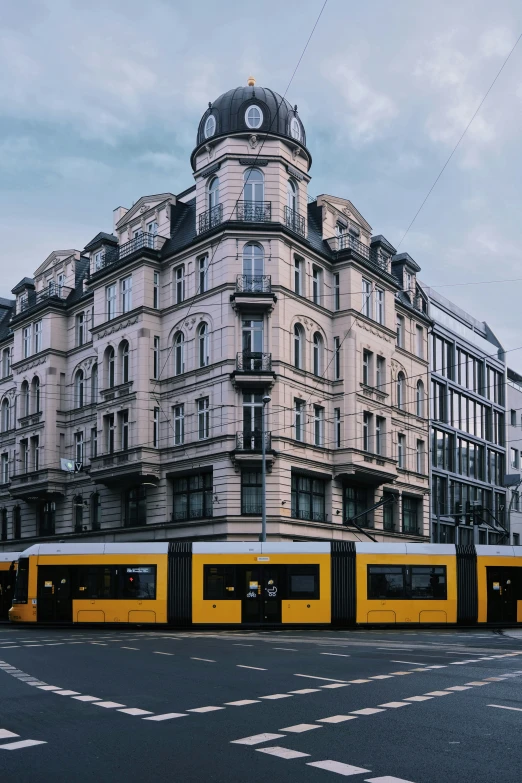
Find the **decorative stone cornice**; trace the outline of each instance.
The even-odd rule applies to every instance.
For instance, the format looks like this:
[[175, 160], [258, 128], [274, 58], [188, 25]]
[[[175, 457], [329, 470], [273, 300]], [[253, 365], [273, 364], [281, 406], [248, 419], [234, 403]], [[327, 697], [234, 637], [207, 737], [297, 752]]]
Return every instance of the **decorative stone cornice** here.
[[112, 325], [98, 332], [96, 337], [101, 338], [108, 336], [131, 326], [139, 322], [140, 318], [138, 315], [132, 317], [119, 322]]

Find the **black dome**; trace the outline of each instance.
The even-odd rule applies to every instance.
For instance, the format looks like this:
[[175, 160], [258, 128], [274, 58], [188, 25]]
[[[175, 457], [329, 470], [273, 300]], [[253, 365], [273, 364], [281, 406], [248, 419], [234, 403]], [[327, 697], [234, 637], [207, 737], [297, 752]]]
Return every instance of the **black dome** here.
[[[211, 104], [201, 119], [198, 130], [196, 150], [201, 145], [215, 138], [237, 133], [261, 134], [269, 132], [273, 134], [291, 139], [293, 143], [306, 148], [306, 137], [304, 128], [297, 112], [297, 108], [291, 106], [289, 102], [271, 89], [254, 86], [239, 87], [230, 90], [219, 97]], [[251, 105], [257, 105], [262, 111], [262, 122], [256, 127], [250, 127], [247, 123], [245, 115]], [[205, 134], [205, 127], [210, 116], [214, 116], [215, 126], [212, 133]], [[295, 118], [299, 127], [299, 139], [296, 135], [296, 126], [294, 122], [294, 135], [292, 131], [292, 122]]]

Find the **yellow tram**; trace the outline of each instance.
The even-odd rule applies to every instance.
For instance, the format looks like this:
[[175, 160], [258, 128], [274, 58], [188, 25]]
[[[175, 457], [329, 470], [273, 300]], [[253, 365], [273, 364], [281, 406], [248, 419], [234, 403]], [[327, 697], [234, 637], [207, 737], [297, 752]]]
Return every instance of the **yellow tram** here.
[[32, 546], [19, 556], [15, 593], [9, 615], [12, 622], [158, 624], [181, 627], [200, 626], [320, 626], [349, 627], [357, 625], [434, 624], [522, 624], [522, 546], [464, 546], [429, 544], [336, 542], [194, 542], [165, 543], [99, 544], [44, 544]]
[[6, 620], [8, 617], [8, 612], [11, 607], [15, 587], [16, 567], [16, 563], [21, 554], [17, 552], [9, 552], [5, 553], [0, 553], [0, 620]]

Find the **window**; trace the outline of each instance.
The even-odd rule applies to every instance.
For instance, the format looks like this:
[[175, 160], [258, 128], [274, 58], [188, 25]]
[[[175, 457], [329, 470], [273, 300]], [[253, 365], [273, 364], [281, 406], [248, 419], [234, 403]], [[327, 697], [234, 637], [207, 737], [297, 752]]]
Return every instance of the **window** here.
[[159, 272], [155, 271], [153, 273], [153, 309], [159, 309], [160, 280]]
[[156, 236], [158, 231], [158, 224], [156, 221], [152, 221], [146, 224], [146, 231], [149, 235]]
[[198, 436], [200, 440], [209, 438], [209, 398], [205, 397], [197, 400], [198, 428]]
[[2, 357], [2, 377], [8, 377], [11, 373], [11, 348], [7, 348], [3, 350]]
[[[100, 599], [123, 600], [135, 599], [144, 600], [153, 600], [156, 596], [156, 565], [142, 565], [138, 563], [133, 565], [92, 565], [76, 567], [77, 581], [72, 597], [76, 599]], [[138, 498], [125, 496], [125, 503], [134, 502]], [[94, 503], [99, 501], [92, 495], [91, 508], [94, 508]], [[129, 518], [132, 525], [136, 523]], [[145, 523], [141, 521], [137, 524]]]
[[106, 310], [107, 320], [113, 319], [116, 315], [116, 285], [114, 284], [106, 287]]
[[208, 209], [211, 210], [215, 208], [219, 205], [219, 177], [213, 177], [209, 183], [208, 188]]
[[[142, 526], [146, 525], [146, 489], [144, 485], [124, 491], [124, 527]], [[124, 584], [126, 589], [122, 590], [122, 598], [136, 597], [136, 589], [143, 591], [139, 588], [133, 588], [134, 583], [134, 579], [137, 579], [137, 586], [142, 577], [141, 568], [139, 576], [135, 577], [133, 569], [126, 567], [121, 568], [126, 574]], [[151, 569], [150, 573], [154, 567], [150, 566], [143, 569]]]
[[2, 484], [9, 483], [9, 454], [4, 452], [1, 456], [1, 464], [0, 469], [1, 473], [1, 477], [0, 479]]
[[315, 304], [322, 304], [322, 270], [314, 266], [312, 274], [312, 299]]
[[37, 435], [31, 437], [29, 443], [30, 456], [30, 460], [31, 470], [35, 471], [39, 470], [39, 436]]
[[25, 380], [21, 385], [21, 396], [20, 403], [21, 401], [20, 410], [21, 416], [24, 417], [28, 416], [30, 413], [30, 402], [29, 383]]
[[160, 411], [160, 407], [154, 407], [153, 412], [153, 447], [158, 449], [159, 445], [160, 435], [159, 426], [160, 422], [159, 421]]
[[344, 519], [346, 523], [356, 519], [358, 524], [367, 527], [373, 527], [374, 522], [373, 517], [373, 512], [367, 512], [367, 509], [374, 504], [373, 497], [370, 497], [366, 489], [357, 487], [348, 486], [344, 488]]
[[362, 446], [363, 450], [368, 452], [371, 451], [370, 443], [371, 435], [371, 428], [372, 414], [365, 411], [363, 414], [363, 431]]
[[96, 362], [92, 367], [91, 372], [91, 402], [96, 404], [98, 397], [98, 366]]
[[[437, 336], [433, 335], [432, 349], [430, 353], [430, 361], [432, 371], [449, 378], [459, 381], [460, 370], [459, 366], [460, 358], [458, 350], [457, 352], [457, 366], [454, 367], [454, 348], [453, 344], [448, 342]], [[467, 378], [466, 362], [464, 362], [464, 374]], [[466, 380], [463, 385], [468, 385]]]
[[334, 408], [334, 441], [337, 448], [341, 448], [341, 412], [340, 408]]
[[101, 251], [96, 252], [93, 257], [94, 263], [94, 271], [98, 271], [102, 268], [104, 263], [105, 253], [103, 250], [99, 250]]
[[385, 358], [381, 356], [377, 356], [376, 363], [376, 380], [375, 384], [377, 389], [384, 390], [386, 384], [385, 377]]
[[421, 440], [417, 440], [416, 449], [416, 472], [419, 474], [425, 474], [425, 443]]
[[421, 326], [417, 325], [416, 328], [416, 354], [419, 358], [423, 358], [424, 354], [424, 330]]
[[289, 179], [287, 183], [287, 206], [291, 212], [297, 212], [297, 187], [293, 180]]
[[517, 449], [511, 448], [510, 451], [510, 464], [512, 468], [514, 468], [518, 469], [519, 467], [519, 453]]
[[91, 434], [90, 438], [91, 448], [91, 458], [97, 458], [98, 450], [97, 446], [98, 442], [97, 433], [97, 428], [91, 428]]
[[251, 105], [253, 106], [248, 107], [245, 113], [245, 121], [248, 128], [255, 129], [259, 128], [262, 124], [263, 120], [263, 113], [260, 107], [256, 105]]
[[447, 600], [446, 577], [446, 566], [414, 566], [368, 565], [368, 599], [372, 600], [395, 599], [422, 599]]
[[362, 314], [370, 318], [372, 317], [372, 283], [364, 278], [362, 280]]
[[10, 409], [9, 402], [7, 398], [2, 401], [1, 412], [1, 426], [2, 432], [7, 432], [10, 428]]
[[106, 454], [113, 454], [115, 450], [115, 423], [114, 414], [110, 414], [104, 417], [105, 428], [106, 444]]
[[323, 341], [321, 335], [316, 331], [313, 336], [313, 371], [315, 375], [319, 376], [322, 374], [323, 366]]
[[416, 387], [416, 413], [417, 417], [424, 418], [424, 386], [422, 381], [418, 380]]
[[287, 567], [288, 581], [288, 599], [297, 599], [306, 600], [319, 599], [319, 566], [315, 565], [291, 565]]
[[210, 472], [176, 478], [173, 482], [173, 521], [207, 518], [212, 516], [212, 502], [213, 494], [212, 473]]
[[245, 218], [249, 220], [258, 220], [264, 217], [265, 213], [262, 204], [264, 200], [264, 177], [262, 173], [259, 169], [249, 168], [245, 170], [243, 178], [244, 182], [244, 188], [243, 192], [245, 204]]
[[179, 332], [174, 336], [174, 374], [177, 375], [184, 373], [185, 369], [184, 360], [184, 337], [183, 333]]
[[323, 479], [311, 478], [311, 477], [293, 474], [291, 485], [291, 498], [292, 516], [299, 519], [315, 521], [326, 521], [325, 510], [325, 493], [326, 483]]
[[305, 438], [305, 419], [306, 401], [299, 399], [294, 399], [294, 417], [295, 439], [300, 442], [304, 442]]
[[294, 327], [294, 365], [296, 368], [303, 369], [304, 346], [305, 342], [305, 336], [304, 331], [302, 326], [297, 323]]
[[400, 371], [397, 377], [397, 407], [404, 410], [406, 401], [406, 379], [404, 373]]
[[114, 348], [110, 347], [107, 353], [107, 367], [108, 387], [113, 388], [115, 384], [115, 353]]
[[8, 513], [6, 508], [3, 508], [0, 513], [0, 540], [5, 541], [8, 539], [7, 533], [7, 529]]
[[[12, 523], [13, 527], [12, 536], [15, 540], [21, 538], [21, 509], [18, 505], [13, 508], [13, 521]], [[18, 565], [18, 573], [20, 573], [21, 565], [21, 559]]]
[[84, 440], [83, 431], [74, 433], [74, 436], [75, 461], [78, 463], [83, 463], [84, 459]]
[[386, 530], [391, 531], [395, 530], [395, 519], [396, 497], [394, 493], [383, 491], [382, 499], [388, 501], [383, 506], [383, 529]]
[[31, 354], [31, 341], [32, 327], [29, 325], [23, 329], [23, 358], [28, 358]]
[[415, 535], [419, 535], [419, 521], [418, 517], [422, 502], [416, 498], [408, 497], [403, 495], [402, 500], [402, 531], [405, 533], [410, 533]]
[[75, 532], [79, 533], [83, 531], [83, 498], [80, 494], [73, 497], [73, 506], [74, 526]]
[[244, 515], [258, 515], [262, 513], [262, 475], [260, 471], [248, 470], [241, 471], [241, 513]]
[[339, 312], [340, 308], [340, 276], [338, 272], [333, 275], [334, 295], [334, 310]]
[[101, 524], [101, 498], [100, 493], [96, 492], [91, 495], [90, 504], [91, 526], [93, 531], [100, 530]]
[[372, 353], [364, 348], [363, 352], [362, 375], [362, 383], [367, 386], [371, 386], [371, 375], [370, 371], [371, 369], [371, 365]]
[[129, 383], [129, 344], [126, 340], [120, 345], [121, 365], [121, 377], [120, 379], [121, 383]]
[[199, 276], [198, 285], [198, 289], [197, 293], [201, 294], [207, 291], [208, 283], [208, 256], [204, 256], [198, 259], [198, 272]]
[[36, 375], [31, 382], [31, 391], [32, 409], [32, 413], [39, 413], [41, 409], [40, 390], [40, 380]]
[[314, 406], [314, 444], [317, 446], [324, 446], [324, 408], [320, 406]]
[[27, 473], [29, 470], [29, 445], [27, 439], [20, 440], [20, 455], [21, 469], [23, 473]]
[[179, 304], [183, 302], [185, 298], [185, 285], [184, 266], [180, 266], [175, 269], [174, 275], [175, 281], [175, 304]]
[[431, 405], [431, 418], [436, 421], [446, 421], [445, 414], [445, 400], [447, 387], [443, 384], [433, 381], [432, 382], [432, 391], [430, 403]]
[[403, 434], [398, 434], [398, 452], [397, 456], [398, 460], [398, 467], [402, 469], [406, 469], [406, 436]]
[[[34, 323], [34, 353], [39, 353], [42, 349], [42, 320], [39, 320]], [[80, 345], [84, 343], [78, 343]]]
[[512, 493], [512, 506], [513, 510], [517, 512], [520, 511], [520, 495], [519, 491], [513, 490]]
[[302, 277], [303, 271], [303, 260], [297, 257], [294, 257], [294, 290], [296, 294], [301, 295], [303, 294], [303, 281]]
[[397, 346], [401, 348], [405, 348], [405, 324], [404, 317], [400, 315], [397, 315]]
[[199, 366], [204, 367], [209, 365], [209, 341], [208, 326], [206, 323], [202, 323], [198, 328], [198, 348]]
[[339, 337], [334, 337], [334, 376], [336, 380], [340, 379], [341, 375], [341, 368], [340, 345], [341, 345]]
[[160, 368], [159, 364], [160, 360], [160, 336], [154, 336], [153, 341], [153, 379], [159, 379], [160, 372]]
[[184, 442], [184, 405], [182, 404], [174, 407], [174, 445], [182, 445]]
[[121, 299], [121, 312], [124, 313], [129, 312], [132, 308], [132, 277], [130, 276], [125, 278], [120, 281]]
[[204, 130], [204, 134], [205, 138], [209, 138], [215, 134], [216, 128], [216, 121], [214, 115], [209, 115], [205, 121]]
[[262, 292], [265, 290], [263, 286], [264, 262], [264, 252], [262, 246], [256, 243], [246, 243], [243, 248], [243, 262], [244, 290], [254, 292]]
[[85, 389], [84, 374], [83, 370], [78, 370], [75, 375], [74, 387], [75, 395], [75, 407], [78, 408], [83, 407], [84, 403], [84, 393]]
[[[84, 343], [86, 338], [85, 331], [85, 317], [84, 313], [80, 313], [76, 315], [76, 345], [81, 347]], [[36, 332], [35, 334], [35, 343], [36, 341]]]
[[453, 470], [454, 435], [433, 428], [432, 435], [432, 463], [433, 467], [448, 470]]
[[120, 437], [120, 448], [124, 451], [128, 450], [129, 446], [129, 417], [128, 410], [118, 412], [119, 425]]
[[375, 452], [377, 455], [384, 456], [385, 454], [385, 419], [382, 417], [376, 416], [375, 433]]
[[290, 129], [291, 135], [297, 142], [301, 141], [301, 128], [299, 122], [296, 117], [293, 117], [290, 124]]
[[204, 600], [209, 600], [214, 601], [231, 599], [236, 601], [239, 597], [239, 592], [236, 593], [236, 566], [212, 565], [204, 565], [204, 592], [203, 596]]
[[377, 288], [375, 290], [375, 319], [377, 323], [384, 325], [385, 321], [384, 298], [384, 290]]
[[516, 427], [517, 425], [517, 419], [516, 410], [511, 409], [510, 415], [511, 421], [511, 425], [512, 427]]

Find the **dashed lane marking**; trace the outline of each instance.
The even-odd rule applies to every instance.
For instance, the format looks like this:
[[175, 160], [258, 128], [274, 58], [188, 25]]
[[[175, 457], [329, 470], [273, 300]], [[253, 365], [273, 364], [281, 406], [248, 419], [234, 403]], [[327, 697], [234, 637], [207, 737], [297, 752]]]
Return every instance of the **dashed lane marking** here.
[[238, 744], [250, 746], [281, 738], [282, 738], [286, 735], [283, 734], [264, 733], [262, 734], [254, 735], [236, 740], [230, 742], [230, 744]]
[[267, 669], [265, 668], [252, 666], [244, 665], [239, 665], [241, 664], [235, 666], [238, 668], [242, 668], [254, 670], [263, 671], [267, 671]]
[[351, 655], [347, 654], [342, 654], [326, 652], [322, 652], [321, 655], [324, 655], [336, 657], [351, 657]]
[[293, 690], [288, 693], [293, 694], [303, 695], [307, 694], [320, 692], [320, 689], [316, 688], [310, 688], [306, 689]]
[[323, 689], [335, 689], [348, 687], [348, 683], [331, 683], [333, 684], [329, 684], [321, 686], [319, 686]]
[[205, 707], [195, 708], [187, 710], [187, 712], [192, 713], [204, 713], [216, 711], [225, 709], [224, 707], [218, 706], [207, 706]]
[[404, 779], [400, 779], [392, 776], [383, 776], [370, 779], [365, 779], [365, 783], [413, 783]]
[[38, 686], [38, 690], [39, 689], [46, 691], [57, 691], [62, 690], [59, 686], [45, 685], [41, 686]]
[[233, 646], [251, 647], [255, 646], [251, 644], [234, 643], [233, 642]]
[[430, 692], [424, 694], [430, 696], [439, 697], [447, 695], [451, 695], [451, 692], [448, 690], [438, 690]]
[[0, 750], [6, 750], [11, 751], [29, 747], [44, 744], [48, 744], [44, 741], [30, 740], [17, 741], [10, 743], [0, 745]]
[[397, 709], [395, 708], [400, 708], [404, 706], [410, 706], [412, 705], [408, 702], [402, 701], [393, 701], [388, 703], [380, 704], [379, 707]]
[[298, 674], [296, 673], [292, 675], [298, 677], [311, 679], [331, 682], [348, 683], [348, 681], [339, 679], [323, 677], [303, 674]]
[[393, 676], [391, 675], [378, 675], [370, 677], [371, 680], [379, 680], [393, 678]]
[[127, 714], [134, 716], [153, 715], [152, 711], [145, 710], [137, 708], [126, 708], [122, 709], [119, 709], [116, 711]]
[[148, 717], [142, 719], [145, 720], [158, 722], [161, 722], [167, 720], [184, 717], [188, 717], [187, 713], [164, 713], [166, 714], [155, 715]]
[[256, 748], [256, 751], [288, 760], [305, 757], [309, 757], [310, 754], [301, 752], [286, 748], [278, 746], [271, 746], [273, 747], [261, 748]]
[[271, 649], [285, 651], [291, 651], [295, 652], [299, 651], [295, 648], [287, 648], [275, 647]]
[[322, 727], [315, 724], [308, 724], [304, 723], [302, 724], [298, 724], [288, 727], [280, 729], [280, 731], [300, 734], [312, 730], [317, 729]]
[[205, 662], [216, 662], [216, 661], [211, 659], [207, 659], [196, 657], [191, 657], [191, 660], [195, 660]]
[[306, 762], [306, 765], [333, 772], [345, 776], [351, 776], [370, 772], [370, 770], [332, 760], [322, 760], [324, 761], [310, 762]]
[[471, 686], [452, 686], [446, 689], [446, 690], [450, 691], [454, 691], [458, 692], [463, 691], [470, 689], [471, 689]]
[[276, 700], [286, 698], [291, 698], [290, 694], [286, 693], [276, 693], [278, 694], [274, 694], [260, 697], [261, 699], [270, 700]]
[[153, 654], [158, 654], [168, 656], [174, 656], [174, 654], [173, 653], [158, 651], [153, 651]]
[[428, 700], [430, 700], [434, 697], [428, 696], [414, 696], [412, 697], [407, 697], [406, 696], [405, 701], [412, 702], [420, 702]]
[[466, 685], [475, 686], [484, 686], [490, 684], [489, 682], [479, 681], [473, 681], [466, 683]]
[[5, 729], [0, 729], [0, 740], [18, 737], [21, 735], [12, 732]]
[[357, 679], [355, 680], [349, 681], [350, 684], [362, 684], [370, 682], [370, 680], [368, 679]]
[[351, 715], [336, 715], [321, 719], [318, 719], [318, 722], [335, 724], [345, 722], [351, 720], [355, 720], [357, 716]]
[[83, 702], [89, 702], [102, 701], [102, 699], [97, 697], [95, 697], [88, 695], [81, 695], [72, 697], [75, 701], [76, 700]]
[[137, 651], [140, 649], [138, 648], [130, 647], [124, 646], [123, 645], [120, 649], [132, 650]]
[[492, 704], [488, 704], [487, 706], [506, 710], [522, 712], [522, 708], [519, 708], [507, 706]]
[[60, 689], [58, 690], [54, 690], [53, 692], [62, 696], [73, 696], [80, 695], [79, 692], [74, 691], [72, 690]]
[[367, 716], [375, 714], [380, 712], [384, 712], [386, 710], [375, 708], [364, 708], [359, 710], [353, 711], [352, 712], [353, 715], [360, 715]]
[[260, 703], [259, 700], [255, 700], [245, 699], [246, 700], [241, 700], [230, 702], [225, 703], [226, 706], [244, 706], [255, 703]]
[[111, 701], [98, 701], [96, 702], [92, 702], [93, 705], [105, 708], [110, 709], [125, 707], [125, 706], [126, 705]]

